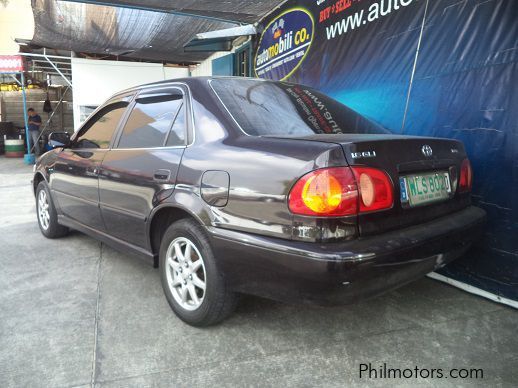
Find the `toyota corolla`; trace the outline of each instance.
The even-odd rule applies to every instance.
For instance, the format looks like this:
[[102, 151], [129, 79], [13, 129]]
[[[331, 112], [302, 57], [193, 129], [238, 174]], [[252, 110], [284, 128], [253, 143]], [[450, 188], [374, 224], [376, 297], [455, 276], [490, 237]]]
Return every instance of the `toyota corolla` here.
[[377, 295], [422, 277], [463, 254], [480, 233], [486, 214], [471, 204], [472, 170], [462, 143], [455, 140], [395, 135], [335, 100], [311, 88], [290, 83], [231, 77], [211, 77], [164, 81], [119, 92], [98, 108], [71, 137], [64, 133], [54, 133], [49, 137], [53, 149], [40, 158], [35, 167], [34, 184], [38, 222], [42, 233], [49, 238], [64, 236], [71, 227], [118, 249], [150, 260], [160, 271], [164, 293], [173, 311], [185, 322], [199, 326], [213, 325], [231, 314], [240, 292], [288, 302], [327, 304], [345, 304]]

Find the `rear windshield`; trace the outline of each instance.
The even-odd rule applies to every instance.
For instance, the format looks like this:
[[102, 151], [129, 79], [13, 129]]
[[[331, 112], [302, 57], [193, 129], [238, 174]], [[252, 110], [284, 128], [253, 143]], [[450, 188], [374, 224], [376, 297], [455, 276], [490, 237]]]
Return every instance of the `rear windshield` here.
[[316, 134], [349, 134], [353, 133], [368, 134], [382, 134], [388, 131], [335, 100], [311, 88], [301, 85], [279, 82], [227, 78], [229, 79], [212, 79], [211, 85], [227, 109], [245, 133], [255, 136], [304, 136]]

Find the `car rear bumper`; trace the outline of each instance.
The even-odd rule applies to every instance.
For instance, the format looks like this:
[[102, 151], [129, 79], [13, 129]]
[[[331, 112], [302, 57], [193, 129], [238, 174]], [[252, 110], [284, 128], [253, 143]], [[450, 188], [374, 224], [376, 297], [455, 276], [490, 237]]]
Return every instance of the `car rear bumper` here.
[[211, 237], [218, 261], [228, 281], [235, 290], [282, 301], [324, 304], [344, 304], [374, 296], [417, 279], [453, 260], [463, 254], [481, 233], [485, 219], [485, 211], [472, 206], [458, 212], [415, 226], [382, 234], [340, 243], [308, 243], [272, 238], [216, 228], [209, 228]]

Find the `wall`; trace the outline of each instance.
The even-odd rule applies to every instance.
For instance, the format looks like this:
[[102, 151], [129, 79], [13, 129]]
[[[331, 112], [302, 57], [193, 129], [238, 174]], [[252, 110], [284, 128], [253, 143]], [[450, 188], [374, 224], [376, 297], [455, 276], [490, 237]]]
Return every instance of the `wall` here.
[[163, 67], [164, 75], [164, 79], [172, 79], [188, 77], [190, 75], [189, 70], [187, 67], [173, 67], [165, 66]]
[[195, 67], [191, 72], [192, 77], [193, 76], [211, 76], [212, 74], [212, 60], [222, 57], [229, 54], [231, 52], [217, 52], [213, 54], [208, 58]]
[[72, 68], [74, 107], [74, 126], [77, 129], [81, 121], [81, 106], [90, 106], [95, 107], [99, 105], [116, 92], [138, 85], [174, 78], [187, 77], [189, 74], [188, 68], [181, 68], [165, 67], [161, 64], [151, 63], [95, 60], [78, 58], [72, 58]]
[[17, 43], [15, 43], [14, 38], [28, 39], [32, 39], [34, 31], [34, 22], [32, 9], [30, 0], [9, 0], [6, 2], [0, 2], [0, 55], [12, 55], [18, 53], [19, 47]]

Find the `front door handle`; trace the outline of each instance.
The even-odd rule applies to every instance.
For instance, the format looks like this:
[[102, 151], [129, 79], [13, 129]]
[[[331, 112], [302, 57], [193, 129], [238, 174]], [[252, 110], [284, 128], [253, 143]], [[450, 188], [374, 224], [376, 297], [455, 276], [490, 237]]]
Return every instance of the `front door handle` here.
[[159, 169], [161, 170], [156, 170], [153, 175], [153, 179], [156, 181], [162, 182], [166, 181], [165, 182], [169, 181], [171, 175], [171, 171], [166, 169]]

